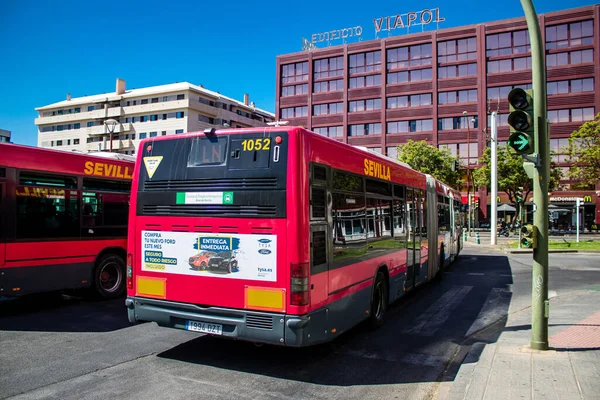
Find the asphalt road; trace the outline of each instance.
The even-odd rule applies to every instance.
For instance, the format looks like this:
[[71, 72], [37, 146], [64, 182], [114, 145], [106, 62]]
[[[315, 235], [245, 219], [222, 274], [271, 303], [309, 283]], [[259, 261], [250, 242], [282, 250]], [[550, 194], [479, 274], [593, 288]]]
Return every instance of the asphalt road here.
[[[451, 384], [455, 372], [473, 341], [494, 341], [498, 332], [493, 326], [502, 327], [509, 309], [529, 306], [530, 298], [512, 298], [511, 285], [531, 285], [531, 254], [507, 255], [482, 247], [475, 247], [469, 244], [441, 282], [427, 284], [392, 305], [385, 326], [376, 331], [360, 326], [348, 332], [332, 343], [307, 349], [291, 349], [267, 346], [257, 347], [251, 344], [203, 336], [193, 333], [157, 327], [153, 322], [131, 326], [127, 320], [123, 299], [106, 302], [93, 302], [66, 296], [40, 296], [0, 302], [0, 398], [121, 399], [187, 399], [191, 398], [228, 399], [234, 398], [289, 399], [317, 398], [328, 399], [415, 399], [434, 398], [441, 385]], [[600, 255], [568, 254], [551, 254], [550, 291], [555, 295], [595, 284], [600, 285]]]

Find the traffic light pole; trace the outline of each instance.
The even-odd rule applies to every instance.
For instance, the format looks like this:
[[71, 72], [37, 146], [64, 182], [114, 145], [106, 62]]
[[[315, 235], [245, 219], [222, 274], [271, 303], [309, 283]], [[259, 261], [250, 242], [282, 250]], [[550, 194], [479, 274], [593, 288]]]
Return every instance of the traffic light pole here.
[[531, 45], [533, 93], [535, 98], [534, 105], [534, 120], [535, 149], [534, 153], [538, 155], [538, 159], [533, 178], [534, 208], [534, 224], [538, 229], [537, 247], [533, 249], [532, 315], [532, 326], [531, 349], [548, 350], [548, 321], [549, 313], [548, 290], [548, 204], [549, 158], [549, 140], [547, 132], [545, 50], [538, 18], [531, 0], [521, 0], [527, 23]]

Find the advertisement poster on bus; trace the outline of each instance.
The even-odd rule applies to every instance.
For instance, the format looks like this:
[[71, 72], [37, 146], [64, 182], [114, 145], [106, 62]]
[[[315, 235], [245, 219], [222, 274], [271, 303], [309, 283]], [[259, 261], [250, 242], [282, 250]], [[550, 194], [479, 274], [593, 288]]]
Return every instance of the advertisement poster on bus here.
[[148, 271], [198, 276], [207, 276], [219, 278], [265, 281], [276, 281], [276, 235], [217, 234], [176, 232], [142, 231], [142, 270]]

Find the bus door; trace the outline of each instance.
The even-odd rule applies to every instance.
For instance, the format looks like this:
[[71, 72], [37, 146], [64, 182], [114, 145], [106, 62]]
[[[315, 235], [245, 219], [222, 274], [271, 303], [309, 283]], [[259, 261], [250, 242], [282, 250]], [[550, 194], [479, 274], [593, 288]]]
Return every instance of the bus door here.
[[424, 233], [426, 231], [426, 227], [424, 207], [425, 205], [423, 196], [424, 192], [415, 188], [414, 193], [415, 213], [415, 230], [416, 230], [414, 246], [415, 252], [414, 269], [415, 273], [414, 280], [414, 285], [421, 283], [421, 271], [424, 261], [423, 257], [427, 258], [427, 249], [423, 250], [421, 246], [426, 246], [427, 242]]
[[420, 255], [417, 250], [420, 246], [420, 241], [418, 225], [417, 210], [418, 202], [415, 196], [415, 191], [411, 188], [407, 188], [406, 193], [406, 213], [408, 237], [407, 246], [407, 273], [405, 286], [407, 290], [413, 288], [415, 284], [415, 277], [418, 276], [418, 266], [420, 262]]
[[310, 267], [310, 300], [313, 305], [319, 304], [327, 300], [329, 290], [330, 250], [333, 234], [333, 225], [330, 182], [331, 171], [329, 167], [320, 165], [312, 165], [310, 181], [310, 258], [311, 262]]

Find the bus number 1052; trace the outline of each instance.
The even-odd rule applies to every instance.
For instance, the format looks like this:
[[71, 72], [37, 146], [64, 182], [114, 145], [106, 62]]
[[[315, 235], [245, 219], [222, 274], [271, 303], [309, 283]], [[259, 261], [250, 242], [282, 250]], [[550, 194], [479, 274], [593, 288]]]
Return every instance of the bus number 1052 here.
[[247, 139], [243, 141], [242, 140], [243, 151], [251, 151], [258, 150], [256, 151], [265, 150], [267, 151], [271, 149], [270, 148], [271, 139], [270, 138], [266, 138], [262, 139], [258, 138], [256, 139]]

